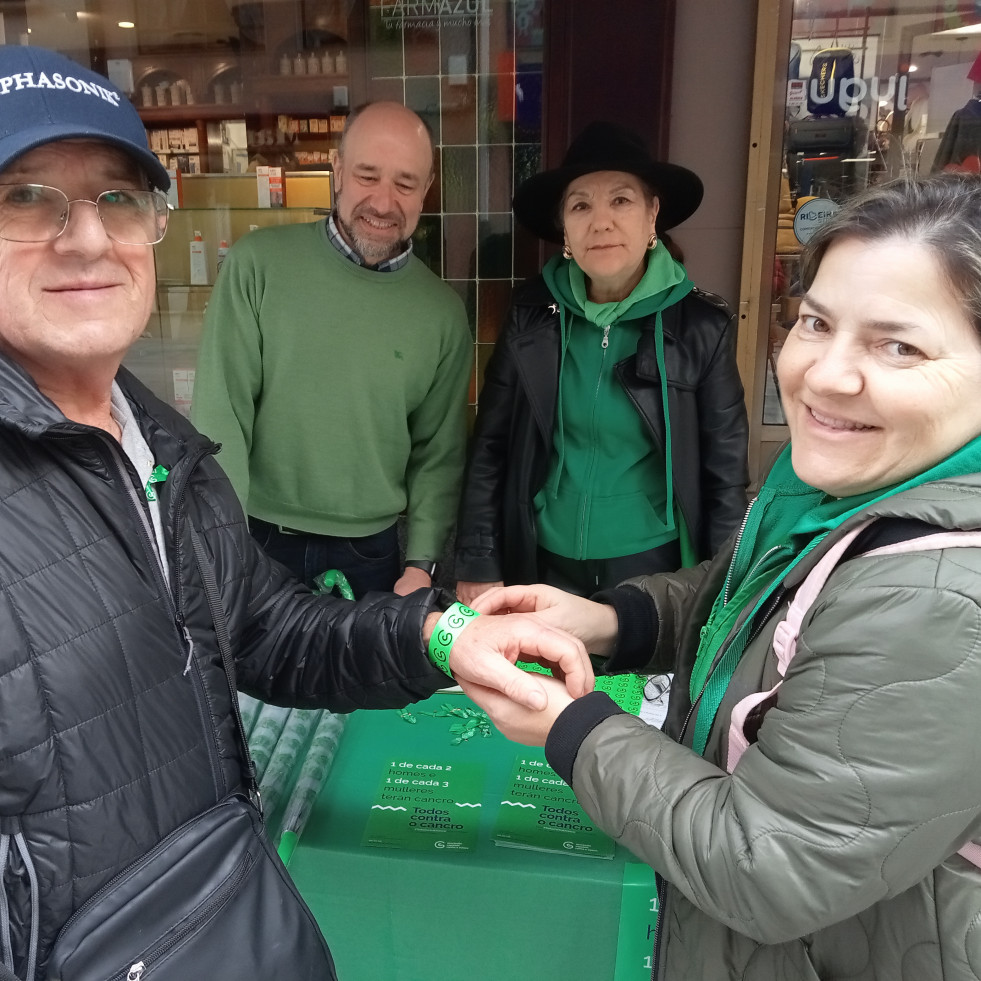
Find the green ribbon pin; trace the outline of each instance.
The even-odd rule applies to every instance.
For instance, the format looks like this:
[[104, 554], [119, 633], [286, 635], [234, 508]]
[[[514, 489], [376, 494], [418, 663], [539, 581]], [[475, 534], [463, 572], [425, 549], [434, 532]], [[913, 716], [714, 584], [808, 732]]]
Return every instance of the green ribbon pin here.
[[165, 482], [169, 474], [169, 470], [161, 465], [157, 465], [153, 469], [150, 475], [145, 488], [146, 497], [148, 501], [153, 502], [157, 500], [157, 496], [153, 485]]

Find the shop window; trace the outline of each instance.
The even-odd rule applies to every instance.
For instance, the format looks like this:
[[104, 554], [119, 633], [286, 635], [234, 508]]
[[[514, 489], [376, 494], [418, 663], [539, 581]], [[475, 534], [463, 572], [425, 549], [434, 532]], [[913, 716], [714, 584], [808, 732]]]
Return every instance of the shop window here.
[[923, 176], [939, 170], [981, 170], [981, 8], [966, 0], [897, 0], [889, 5], [838, 2], [834, 0], [793, 0], [787, 71], [779, 178], [780, 184], [769, 317], [765, 324], [764, 363], [765, 383], [761, 402], [754, 406], [762, 442], [779, 440], [779, 429], [769, 438], [767, 429], [784, 423], [774, 368], [784, 339], [796, 320], [800, 291], [798, 266], [801, 247], [820, 224], [854, 194], [875, 183], [901, 176]]
[[[538, 270], [538, 247], [511, 230], [510, 203], [516, 183], [538, 170], [542, 140], [543, 0], [465, 0], [451, 4], [406, 3], [401, 0], [195, 0], [176, 4], [139, 0], [127, 5], [125, 22], [114, 0], [92, 0], [77, 12], [54, 0], [38, 0], [29, 4], [5, 4], [0, 15], [0, 35], [7, 41], [51, 47], [111, 77], [134, 101], [147, 127], [153, 149], [175, 176], [174, 211], [166, 240], [157, 247], [158, 301], [148, 330], [126, 362], [158, 393], [185, 411], [189, 410], [202, 316], [217, 270], [219, 252], [258, 225], [317, 220], [331, 208], [331, 165], [350, 109], [366, 101], [394, 99], [415, 109], [431, 127], [437, 148], [436, 177], [414, 240], [417, 255], [458, 291], [467, 304], [476, 345], [477, 324], [499, 309], [502, 289]], [[205, 276], [191, 275], [189, 243], [200, 231], [206, 258]], [[272, 168], [272, 188], [260, 181], [261, 168]]]

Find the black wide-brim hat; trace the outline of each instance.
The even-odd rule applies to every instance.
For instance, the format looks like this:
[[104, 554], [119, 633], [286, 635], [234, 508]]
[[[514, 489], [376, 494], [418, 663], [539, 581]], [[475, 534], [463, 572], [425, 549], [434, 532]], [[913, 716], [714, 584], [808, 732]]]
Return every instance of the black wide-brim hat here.
[[656, 226], [660, 231], [673, 228], [691, 216], [697, 209], [703, 197], [703, 183], [695, 173], [683, 167], [654, 160], [640, 136], [626, 128], [610, 122], [598, 121], [589, 124], [571, 143], [559, 167], [533, 176], [518, 186], [513, 201], [514, 213], [519, 222], [539, 237], [552, 242], [563, 243], [563, 234], [559, 219], [560, 202], [570, 182], [583, 175], [600, 171], [626, 172], [642, 179], [659, 198], [659, 210]]

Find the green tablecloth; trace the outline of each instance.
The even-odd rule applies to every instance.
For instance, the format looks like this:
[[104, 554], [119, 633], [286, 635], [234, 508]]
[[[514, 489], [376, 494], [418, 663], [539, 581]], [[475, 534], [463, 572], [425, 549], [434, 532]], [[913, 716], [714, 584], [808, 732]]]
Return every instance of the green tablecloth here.
[[[619, 846], [611, 860], [495, 846], [491, 832], [520, 747], [497, 733], [451, 746], [450, 719], [422, 716], [446, 704], [472, 706], [462, 695], [440, 694], [411, 708], [419, 722], [410, 726], [396, 711], [359, 712], [350, 718], [334, 766], [291, 861], [290, 872], [321, 925], [333, 953], [341, 981], [485, 981], [608, 981], [649, 977], [652, 875]], [[485, 774], [476, 849], [449, 853], [363, 846], [362, 838], [381, 779], [393, 754], [400, 759], [433, 759], [482, 764]], [[620, 925], [625, 896], [633, 924], [626, 942]], [[625, 943], [632, 947], [624, 964]], [[621, 957], [617, 968], [618, 934]]]

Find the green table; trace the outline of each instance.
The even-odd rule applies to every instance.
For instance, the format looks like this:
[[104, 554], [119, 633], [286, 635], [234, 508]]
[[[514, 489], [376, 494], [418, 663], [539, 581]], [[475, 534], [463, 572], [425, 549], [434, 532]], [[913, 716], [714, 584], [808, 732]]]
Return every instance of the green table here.
[[[650, 933], [656, 915], [652, 912], [653, 874], [618, 846], [612, 860], [501, 847], [492, 841], [494, 823], [520, 747], [497, 733], [451, 746], [450, 719], [422, 716], [446, 704], [473, 707], [463, 695], [442, 693], [412, 707], [419, 724], [407, 724], [396, 711], [360, 712], [350, 718], [333, 768], [290, 863], [290, 872], [328, 938], [341, 981], [536, 981], [560, 977], [565, 981], [641, 981], [649, 976]], [[476, 847], [471, 851], [410, 850], [362, 846], [362, 838], [381, 779], [394, 753], [397, 759], [429, 759], [481, 764], [484, 778]]]

